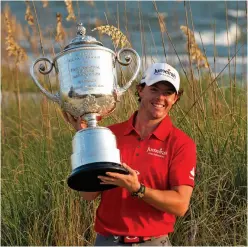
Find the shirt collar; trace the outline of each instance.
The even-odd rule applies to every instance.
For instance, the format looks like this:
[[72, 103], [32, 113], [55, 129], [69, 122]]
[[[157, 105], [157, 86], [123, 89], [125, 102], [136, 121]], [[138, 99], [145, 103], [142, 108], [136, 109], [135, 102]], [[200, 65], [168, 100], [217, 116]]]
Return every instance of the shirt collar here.
[[160, 140], [163, 141], [165, 140], [171, 131], [171, 130], [173, 126], [170, 118], [168, 114], [160, 123], [157, 128], [153, 131], [153, 135]]
[[124, 135], [128, 135], [129, 134], [133, 131], [137, 132], [136, 131], [134, 127], [134, 120], [137, 114], [137, 111], [134, 112], [134, 113], [129, 119], [126, 123], [127, 123], [126, 130], [125, 128]]
[[[173, 126], [170, 118], [168, 114], [160, 123], [156, 129], [154, 130], [152, 134], [158, 139], [162, 141], [164, 141], [170, 132]], [[134, 131], [137, 133], [134, 127], [134, 120], [137, 114], [137, 110], [129, 119], [126, 123], [127, 123], [127, 125], [124, 132], [124, 135], [128, 135], [129, 134], [133, 131]]]

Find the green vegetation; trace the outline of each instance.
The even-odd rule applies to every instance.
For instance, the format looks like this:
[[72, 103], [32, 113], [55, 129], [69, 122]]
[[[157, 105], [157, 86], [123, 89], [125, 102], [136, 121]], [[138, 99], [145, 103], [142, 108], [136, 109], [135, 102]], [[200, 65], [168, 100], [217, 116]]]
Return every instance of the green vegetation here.
[[[2, 154], [1, 191], [2, 198], [1, 205], [2, 212], [1, 241], [1, 246], [75, 246], [90, 245], [94, 243], [95, 234], [93, 228], [95, 211], [99, 202], [86, 202], [80, 198], [80, 193], [72, 190], [67, 186], [66, 179], [71, 174], [70, 156], [72, 152], [72, 139], [75, 132], [65, 122], [58, 106], [41, 95], [34, 85], [29, 76], [20, 72], [18, 65], [12, 70], [6, 67], [2, 67], [2, 85], [3, 95], [1, 133]], [[185, 71], [193, 76], [189, 80], [182, 74], [182, 86], [184, 94], [171, 113], [173, 123], [194, 139], [197, 145], [198, 157], [196, 179], [196, 184], [190, 207], [185, 217], [179, 218], [175, 227], [175, 231], [170, 237], [173, 245], [211, 246], [215, 245], [226, 246], [246, 245], [247, 189], [246, 156], [247, 125], [246, 114], [246, 88], [240, 84], [234, 83], [231, 75], [225, 83], [225, 87], [219, 86], [224, 84], [222, 74], [215, 83], [213, 76], [198, 68], [196, 72]], [[126, 120], [138, 106], [135, 94], [135, 82], [131, 89], [124, 95], [115, 112], [99, 124], [104, 126]], [[37, 92], [36, 98], [29, 97], [22, 92]], [[43, 80], [49, 85], [47, 77]], [[14, 95], [6, 94], [6, 90]]]
[[[7, 106], [2, 108], [2, 245], [85, 245], [93, 243], [95, 234], [93, 228], [93, 217], [98, 202], [86, 202], [81, 199], [79, 193], [67, 188], [66, 179], [71, 172], [70, 157], [72, 148], [71, 143], [74, 133], [61, 117], [60, 110], [55, 104], [42, 97], [38, 100], [22, 100], [20, 108], [15, 100]], [[246, 232], [246, 118], [245, 89], [239, 89], [235, 105], [231, 114], [230, 104], [219, 96], [217, 102], [219, 106], [217, 113], [211, 106], [211, 99], [209, 95], [204, 97], [203, 105], [204, 111], [199, 110], [197, 105], [184, 119], [184, 113], [190, 104], [186, 93], [172, 112], [172, 117], [175, 124], [191, 136], [197, 142], [198, 162], [196, 184], [190, 208], [186, 217], [179, 219], [172, 237], [173, 245], [245, 245]], [[127, 119], [137, 106], [134, 102], [134, 92], [128, 92], [114, 114], [100, 124], [106, 125]], [[225, 96], [230, 91], [220, 89]]]

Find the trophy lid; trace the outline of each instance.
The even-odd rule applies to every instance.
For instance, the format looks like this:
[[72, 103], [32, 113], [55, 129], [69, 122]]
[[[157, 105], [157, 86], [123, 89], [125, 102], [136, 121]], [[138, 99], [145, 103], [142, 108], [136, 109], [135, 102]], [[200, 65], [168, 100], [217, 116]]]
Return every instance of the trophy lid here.
[[95, 39], [94, 37], [90, 36], [86, 36], [86, 29], [83, 25], [82, 23], [78, 23], [77, 28], [77, 36], [73, 39], [71, 41], [64, 49], [65, 50], [69, 48], [71, 48], [75, 47], [75, 48], [79, 46], [88, 44], [92, 45], [98, 45], [103, 46], [103, 44]]

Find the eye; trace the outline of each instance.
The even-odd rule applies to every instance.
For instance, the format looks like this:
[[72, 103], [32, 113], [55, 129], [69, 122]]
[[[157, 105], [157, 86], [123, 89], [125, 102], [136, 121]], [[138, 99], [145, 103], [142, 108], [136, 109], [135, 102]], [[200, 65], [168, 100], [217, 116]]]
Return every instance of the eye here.
[[165, 96], [168, 96], [173, 94], [175, 92], [173, 91], [166, 91], [162, 94]]
[[157, 88], [153, 87], [150, 89], [150, 91], [155, 92], [157, 92]]

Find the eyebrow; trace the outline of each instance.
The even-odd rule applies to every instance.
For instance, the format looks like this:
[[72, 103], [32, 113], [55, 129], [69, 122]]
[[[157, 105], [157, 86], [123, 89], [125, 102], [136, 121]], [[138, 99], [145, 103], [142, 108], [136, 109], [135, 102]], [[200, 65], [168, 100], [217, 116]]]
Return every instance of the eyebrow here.
[[154, 87], [161, 90], [166, 91], [173, 91], [174, 93], [175, 90], [172, 85], [168, 85], [170, 86], [168, 88], [164, 90], [160, 88], [156, 85], [151, 85], [151, 87]]

